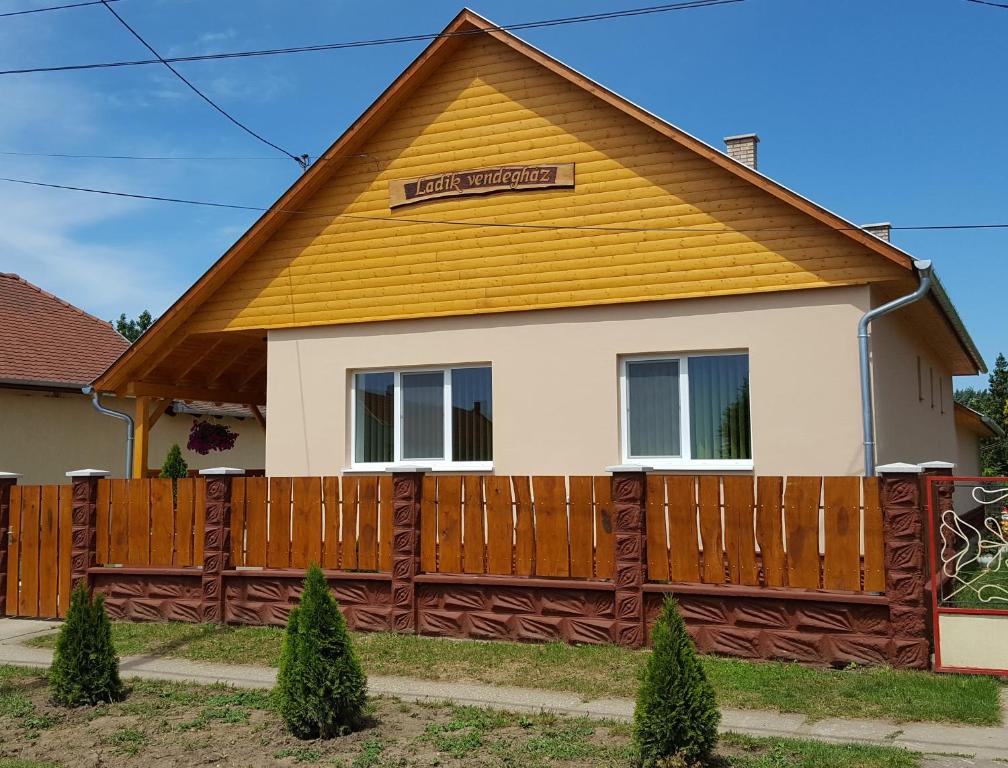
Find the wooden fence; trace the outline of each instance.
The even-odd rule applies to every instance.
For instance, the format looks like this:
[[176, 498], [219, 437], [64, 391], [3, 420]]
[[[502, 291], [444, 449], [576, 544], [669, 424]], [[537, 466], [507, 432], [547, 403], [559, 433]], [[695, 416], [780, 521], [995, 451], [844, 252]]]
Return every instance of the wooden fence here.
[[6, 584], [6, 613], [10, 615], [56, 617], [64, 616], [69, 604], [70, 584], [72, 486], [68, 485], [59, 486], [15, 485], [10, 490], [10, 513]]

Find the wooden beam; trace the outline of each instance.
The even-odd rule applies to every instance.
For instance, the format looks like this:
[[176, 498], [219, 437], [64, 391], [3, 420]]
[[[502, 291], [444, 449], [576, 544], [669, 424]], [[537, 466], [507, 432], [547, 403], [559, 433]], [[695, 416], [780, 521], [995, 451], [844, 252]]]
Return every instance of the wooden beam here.
[[220, 403], [243, 404], [249, 403], [266, 404], [265, 391], [247, 390], [212, 389], [158, 382], [132, 382], [127, 387], [127, 394], [136, 397], [144, 396], [149, 397], [158, 397], [185, 400], [196, 400]]
[[223, 343], [223, 339], [219, 339], [207, 347], [201, 354], [196, 355], [187, 367], [173, 377], [177, 381], [182, 381], [195, 369], [204, 361], [214, 353]]
[[264, 358], [259, 364], [255, 366], [247, 376], [238, 383], [239, 388], [244, 389], [248, 384], [252, 382], [266, 369], [267, 365], [266, 355], [264, 353]]
[[176, 341], [174, 336], [165, 344], [163, 348], [157, 351], [138, 372], [136, 378], [143, 378], [147, 376], [162, 362], [183, 343], [189, 338], [185, 335], [181, 335]]
[[260, 410], [258, 405], [252, 404], [247, 404], [247, 406], [251, 411], [254, 417], [264, 431], [266, 431], [266, 421], [264, 416]]
[[217, 369], [205, 382], [206, 386], [213, 387], [231, 367], [241, 359], [250, 349], [250, 345], [242, 345], [239, 350], [223, 359], [223, 363]]
[[167, 406], [170, 401], [170, 398], [158, 398], [151, 400], [152, 404], [147, 418], [148, 424], [148, 429], [152, 429], [156, 423], [164, 413]]
[[140, 479], [145, 478], [148, 465], [149, 431], [150, 427], [149, 416], [149, 398], [145, 396], [138, 396], [135, 402], [135, 411], [133, 457], [133, 477]]

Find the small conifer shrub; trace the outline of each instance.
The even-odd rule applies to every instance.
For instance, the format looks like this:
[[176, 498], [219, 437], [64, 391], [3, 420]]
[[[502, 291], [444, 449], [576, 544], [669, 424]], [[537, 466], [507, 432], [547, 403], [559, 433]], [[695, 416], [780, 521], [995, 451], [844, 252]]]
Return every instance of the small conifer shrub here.
[[104, 607], [104, 597], [100, 593], [92, 599], [85, 585], [80, 583], [72, 594], [65, 622], [58, 636], [49, 678], [52, 697], [57, 704], [70, 707], [115, 701], [122, 697], [122, 686], [119, 676], [119, 660], [112, 643], [110, 623]]
[[160, 477], [163, 478], [176, 480], [187, 476], [188, 466], [182, 455], [179, 445], [175, 443], [170, 448], [167, 454], [160, 473]]
[[656, 766], [677, 758], [690, 765], [707, 757], [716, 743], [720, 715], [713, 690], [698, 659], [696, 651], [674, 599], [668, 597], [652, 631], [653, 651], [641, 676], [634, 717], [633, 733], [641, 764], [646, 767]]
[[366, 703], [366, 679], [348, 633], [345, 619], [319, 567], [313, 564], [307, 572], [300, 604], [291, 611], [282, 647], [275, 696], [277, 708], [291, 733], [301, 739], [330, 738], [350, 731], [360, 719]]

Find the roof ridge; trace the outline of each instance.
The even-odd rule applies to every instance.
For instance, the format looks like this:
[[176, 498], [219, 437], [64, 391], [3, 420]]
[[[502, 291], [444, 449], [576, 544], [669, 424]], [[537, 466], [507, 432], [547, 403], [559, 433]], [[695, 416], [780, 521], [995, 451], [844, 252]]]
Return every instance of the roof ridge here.
[[44, 289], [21, 276], [15, 273], [0, 273], [0, 277], [12, 279], [34, 290], [41, 295], [58, 302], [69, 309], [90, 320], [92, 320], [108, 328], [122, 338], [127, 341], [115, 328], [111, 321], [105, 321], [62, 298]]

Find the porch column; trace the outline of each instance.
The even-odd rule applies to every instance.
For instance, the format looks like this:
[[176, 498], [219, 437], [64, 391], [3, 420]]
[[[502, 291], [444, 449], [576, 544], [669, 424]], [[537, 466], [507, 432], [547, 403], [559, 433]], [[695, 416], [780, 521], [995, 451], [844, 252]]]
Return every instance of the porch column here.
[[204, 522], [204, 550], [201, 586], [201, 622], [221, 624], [225, 622], [223, 572], [230, 568], [231, 545], [231, 510], [233, 477], [245, 474], [243, 469], [224, 467], [200, 470], [200, 475], [206, 478]]
[[147, 476], [148, 464], [149, 438], [150, 425], [149, 420], [149, 397], [138, 396], [135, 400], [134, 437], [132, 477], [143, 480]]
[[0, 472], [0, 618], [6, 614], [7, 577], [7, 564], [9, 545], [8, 537], [10, 522], [10, 498], [11, 488], [16, 485], [20, 474], [6, 472]]
[[930, 650], [927, 603], [927, 583], [925, 549], [926, 533], [924, 504], [921, 491], [921, 468], [915, 464], [896, 463], [877, 467], [881, 480], [881, 502], [883, 517], [884, 557], [886, 576], [886, 595], [890, 602], [890, 663], [897, 668], [929, 669], [930, 665]]
[[646, 468], [635, 465], [619, 465], [605, 469], [612, 474], [611, 491], [614, 513], [614, 532], [616, 644], [624, 647], [635, 648], [643, 647], [647, 641], [644, 617], [643, 585], [646, 579], [646, 566], [647, 562], [645, 521], [646, 489]]
[[96, 566], [96, 505], [98, 481], [110, 475], [108, 470], [83, 469], [65, 472], [72, 482], [71, 539], [71, 590], [75, 589], [80, 583], [89, 588], [88, 569]]
[[392, 627], [395, 632], [415, 633], [417, 623], [414, 579], [419, 572], [420, 540], [420, 511], [425, 468], [409, 467], [393, 467], [392, 585]]

